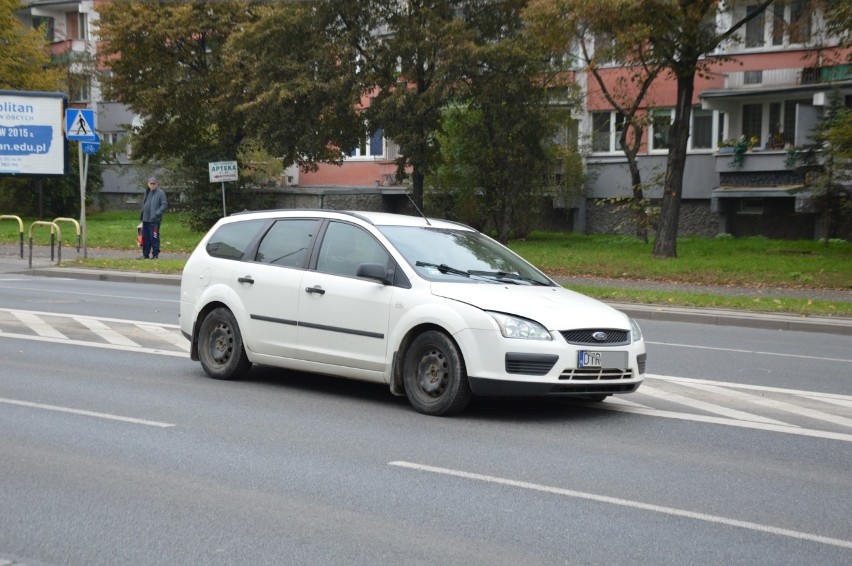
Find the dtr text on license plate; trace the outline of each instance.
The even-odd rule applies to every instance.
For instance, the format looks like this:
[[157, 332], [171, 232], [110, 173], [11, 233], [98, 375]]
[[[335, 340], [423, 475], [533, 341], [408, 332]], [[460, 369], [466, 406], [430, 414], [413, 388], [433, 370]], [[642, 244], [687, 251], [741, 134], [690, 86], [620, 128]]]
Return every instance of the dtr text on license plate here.
[[627, 369], [627, 352], [606, 352], [584, 351], [578, 351], [578, 368], [602, 368]]

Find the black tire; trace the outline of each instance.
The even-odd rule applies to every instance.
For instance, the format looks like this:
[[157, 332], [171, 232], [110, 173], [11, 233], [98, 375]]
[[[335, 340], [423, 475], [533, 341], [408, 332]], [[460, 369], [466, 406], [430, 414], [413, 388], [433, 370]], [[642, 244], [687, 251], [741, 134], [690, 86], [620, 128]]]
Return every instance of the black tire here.
[[221, 307], [213, 310], [206, 316], [201, 325], [197, 339], [199, 360], [205, 372], [212, 378], [224, 380], [236, 379], [244, 375], [252, 366], [246, 354], [239, 329], [236, 321], [230, 310]]
[[439, 416], [448, 416], [462, 411], [469, 403], [473, 396], [469, 385], [463, 360], [456, 345], [448, 336], [438, 331], [427, 331], [416, 337], [406, 351], [403, 368], [403, 380], [407, 398], [415, 410], [428, 415]]

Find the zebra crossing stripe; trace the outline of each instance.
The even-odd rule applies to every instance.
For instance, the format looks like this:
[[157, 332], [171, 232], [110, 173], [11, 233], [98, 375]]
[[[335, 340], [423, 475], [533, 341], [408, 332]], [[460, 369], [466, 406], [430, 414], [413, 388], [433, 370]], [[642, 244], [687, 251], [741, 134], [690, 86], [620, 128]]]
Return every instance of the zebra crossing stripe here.
[[41, 318], [35, 314], [23, 311], [11, 311], [11, 314], [26, 325], [39, 336], [47, 338], [63, 339], [67, 340], [69, 338], [47, 323]]
[[111, 344], [124, 346], [137, 347], [141, 347], [139, 344], [112, 329], [99, 320], [88, 318], [75, 318], [74, 320], [83, 325]]

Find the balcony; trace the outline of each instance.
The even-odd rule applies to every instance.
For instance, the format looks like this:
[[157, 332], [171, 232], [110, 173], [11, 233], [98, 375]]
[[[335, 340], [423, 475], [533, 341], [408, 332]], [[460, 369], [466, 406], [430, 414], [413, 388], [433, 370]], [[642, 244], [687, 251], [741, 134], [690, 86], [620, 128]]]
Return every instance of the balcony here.
[[846, 64], [822, 67], [772, 69], [762, 70], [740, 71], [727, 73], [724, 84], [724, 90], [744, 90], [793, 87], [821, 84], [840, 81], [852, 81], [852, 65]]

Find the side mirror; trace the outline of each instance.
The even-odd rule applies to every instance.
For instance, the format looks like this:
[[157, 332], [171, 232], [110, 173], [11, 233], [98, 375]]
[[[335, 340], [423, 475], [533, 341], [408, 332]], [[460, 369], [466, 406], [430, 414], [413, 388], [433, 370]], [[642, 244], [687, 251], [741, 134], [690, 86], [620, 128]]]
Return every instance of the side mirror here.
[[377, 263], [363, 263], [358, 266], [356, 273], [357, 277], [376, 280], [385, 285], [389, 285], [393, 282], [389, 278], [387, 269], [384, 265]]

